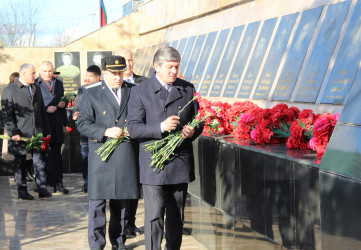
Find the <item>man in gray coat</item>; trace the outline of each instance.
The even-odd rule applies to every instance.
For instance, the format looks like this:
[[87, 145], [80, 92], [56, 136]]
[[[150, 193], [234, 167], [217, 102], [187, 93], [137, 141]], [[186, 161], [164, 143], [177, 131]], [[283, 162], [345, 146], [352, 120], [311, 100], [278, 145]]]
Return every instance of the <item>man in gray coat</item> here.
[[89, 86], [84, 90], [82, 99], [79, 108], [79, 115], [77, 124], [79, 132], [89, 138], [88, 185], [89, 212], [88, 229], [88, 240], [91, 249], [104, 249], [106, 243], [105, 238], [106, 220], [105, 213], [106, 199], [110, 199], [109, 205], [110, 207], [109, 238], [114, 249], [127, 249], [124, 244], [126, 239], [126, 236], [124, 231], [127, 223], [127, 199], [139, 199], [139, 194], [138, 185], [133, 148], [131, 142], [123, 142], [118, 145], [107, 161], [103, 162], [100, 157], [94, 152], [106, 142], [111, 139], [118, 139], [125, 133], [123, 129], [126, 121], [128, 101], [132, 85], [123, 81], [123, 72], [126, 66], [125, 59], [119, 56], [102, 57], [102, 68], [104, 76], [104, 81]]
[[[186, 124], [198, 113], [198, 103], [195, 102], [187, 106], [178, 117], [178, 111], [194, 98], [195, 88], [191, 83], [177, 78], [181, 56], [177, 50], [171, 47], [165, 47], [158, 50], [154, 56], [153, 62], [156, 73], [148, 80], [137, 86], [133, 87], [128, 107], [127, 127], [131, 138], [140, 140], [139, 164], [140, 168], [140, 181], [142, 185], [145, 205], [145, 216], [144, 229], [146, 249], [160, 250], [164, 231], [164, 214], [166, 214], [165, 230], [166, 249], [180, 249], [182, 240], [182, 232], [184, 221], [184, 208], [186, 199], [188, 184], [195, 179], [192, 142], [201, 132], [203, 128], [194, 128]], [[169, 131], [182, 131], [182, 135], [185, 140], [175, 151], [175, 156], [167, 161], [163, 170], [150, 168], [151, 156], [142, 146], [168, 136]]]
[[[33, 65], [29, 64], [22, 64], [19, 70], [20, 77], [3, 90], [1, 103], [2, 107], [2, 114], [4, 125], [11, 139], [9, 142], [9, 153], [15, 156], [14, 164], [15, 170], [15, 178], [18, 188], [18, 199], [34, 200], [34, 197], [28, 193], [26, 179], [24, 174], [26, 157], [27, 152], [26, 147], [26, 142], [21, 141], [21, 137], [31, 137], [41, 133], [45, 136], [50, 135], [50, 131], [42, 97], [41, 92], [38, 86], [34, 85], [35, 77], [35, 69]], [[34, 169], [39, 196], [39, 198], [44, 198], [53, 196], [46, 190], [46, 174], [44, 158], [44, 153], [40, 151], [34, 151], [32, 154]]]

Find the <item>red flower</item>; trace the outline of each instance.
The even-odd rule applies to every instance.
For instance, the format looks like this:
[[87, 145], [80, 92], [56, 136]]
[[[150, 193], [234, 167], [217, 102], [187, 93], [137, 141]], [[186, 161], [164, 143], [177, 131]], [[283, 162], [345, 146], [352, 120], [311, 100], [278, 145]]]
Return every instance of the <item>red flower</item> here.
[[43, 151], [47, 151], [48, 147], [49, 142], [50, 144], [51, 137], [49, 136], [45, 137], [42, 138], [43, 143], [42, 143], [41, 147]]
[[73, 133], [75, 129], [76, 128], [66, 127], [67, 131], [71, 134], [73, 134]]

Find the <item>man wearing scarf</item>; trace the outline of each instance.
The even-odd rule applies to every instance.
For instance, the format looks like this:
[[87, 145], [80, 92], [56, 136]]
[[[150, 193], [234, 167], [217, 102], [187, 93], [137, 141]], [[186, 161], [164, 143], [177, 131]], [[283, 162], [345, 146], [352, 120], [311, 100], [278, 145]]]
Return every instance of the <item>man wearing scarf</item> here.
[[64, 188], [62, 180], [63, 175], [62, 168], [62, 163], [61, 146], [64, 141], [64, 134], [66, 130], [65, 128], [68, 122], [65, 106], [65, 102], [59, 101], [64, 94], [63, 82], [53, 76], [54, 68], [52, 63], [48, 61], [43, 61], [40, 66], [40, 74], [35, 83], [40, 87], [49, 122], [51, 133], [51, 140], [45, 158], [46, 166], [48, 173], [48, 184], [54, 187], [54, 192], [60, 191], [65, 194], [69, 193], [68, 189]]

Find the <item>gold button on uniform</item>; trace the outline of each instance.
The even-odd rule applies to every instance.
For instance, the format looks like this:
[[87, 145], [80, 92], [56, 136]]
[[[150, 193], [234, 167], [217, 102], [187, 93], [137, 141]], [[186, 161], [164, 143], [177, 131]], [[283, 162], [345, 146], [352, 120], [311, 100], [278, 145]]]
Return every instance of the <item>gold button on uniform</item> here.
[[105, 89], [105, 86], [103, 86], [103, 89]]
[[116, 123], [118, 123], [118, 120], [116, 120]]
[[103, 111], [103, 115], [106, 115], [106, 111]]

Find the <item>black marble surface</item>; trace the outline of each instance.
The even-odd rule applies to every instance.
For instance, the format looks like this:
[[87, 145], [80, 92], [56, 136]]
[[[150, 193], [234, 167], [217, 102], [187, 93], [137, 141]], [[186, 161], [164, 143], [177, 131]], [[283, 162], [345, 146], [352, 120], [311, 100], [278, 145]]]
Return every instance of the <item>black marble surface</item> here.
[[361, 183], [358, 181], [324, 171], [320, 171], [320, 208], [321, 213], [322, 249], [334, 250], [342, 249], [346, 249], [350, 250], [355, 249], [361, 249], [361, 218], [360, 214], [361, 202]]
[[[319, 171], [318, 164], [314, 163], [316, 159], [316, 153], [305, 150], [306, 155], [302, 157], [302, 151], [292, 150], [291, 155], [283, 144], [269, 145], [247, 145], [247, 142], [236, 144], [229, 139], [223, 140], [202, 136], [195, 143], [194, 149], [198, 152], [197, 164], [200, 181], [200, 202], [201, 206], [200, 213], [200, 239], [203, 244], [210, 249], [232, 249], [232, 236], [236, 247], [238, 241], [244, 237], [246, 242], [253, 242], [254, 247], [244, 249], [259, 249], [257, 246], [275, 249], [291, 248], [302, 249], [322, 249], [320, 248]], [[196, 188], [192, 187], [189, 192], [191, 196]]]

